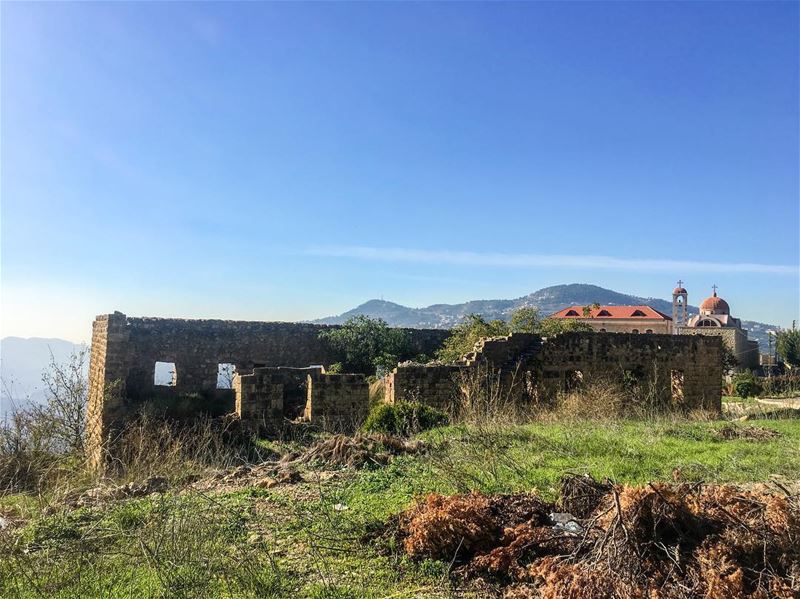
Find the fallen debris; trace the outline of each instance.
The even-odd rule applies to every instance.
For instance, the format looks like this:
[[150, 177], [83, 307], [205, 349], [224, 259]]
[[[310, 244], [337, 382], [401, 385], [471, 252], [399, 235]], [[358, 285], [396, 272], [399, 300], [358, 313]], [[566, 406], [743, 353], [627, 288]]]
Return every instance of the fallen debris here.
[[726, 440], [740, 439], [761, 441], [776, 438], [782, 436], [779, 432], [769, 428], [758, 426], [740, 426], [733, 424], [727, 424], [715, 432], [715, 436], [719, 439]]
[[379, 465], [386, 465], [395, 455], [419, 453], [425, 449], [424, 443], [420, 441], [408, 441], [397, 436], [374, 434], [369, 435], [357, 434], [355, 436], [335, 435], [314, 444], [296, 459], [296, 463], [313, 464], [337, 467], [341, 466], [360, 468], [370, 464]]
[[219, 472], [209, 478], [199, 481], [192, 485], [193, 489], [202, 491], [215, 490], [228, 490], [246, 487], [257, 487], [270, 489], [284, 485], [292, 485], [303, 481], [303, 477], [291, 464], [273, 461], [255, 465], [243, 465], [233, 469]]
[[[554, 504], [543, 503], [535, 494], [489, 495], [478, 493], [450, 496], [430, 495], [399, 516], [397, 524], [404, 551], [411, 557], [440, 559], [453, 563], [458, 576], [492, 585], [507, 598], [561, 598], [639, 597], [644, 598], [703, 597], [707, 599], [737, 598], [800, 597], [800, 504], [795, 496], [748, 490], [732, 485], [649, 484], [641, 487], [620, 486], [579, 476], [563, 480], [561, 498]], [[575, 511], [564, 511], [570, 504]]]
[[611, 491], [612, 485], [610, 481], [606, 480], [602, 482], [597, 481], [588, 475], [569, 475], [562, 478], [559, 498], [556, 504], [559, 510], [573, 514], [578, 518], [586, 518], [594, 511], [605, 495]]
[[169, 488], [169, 483], [165, 477], [153, 476], [140, 483], [131, 482], [121, 486], [95, 487], [77, 495], [65, 498], [65, 504], [75, 507], [91, 506], [110, 501], [148, 496], [157, 493], [165, 493]]

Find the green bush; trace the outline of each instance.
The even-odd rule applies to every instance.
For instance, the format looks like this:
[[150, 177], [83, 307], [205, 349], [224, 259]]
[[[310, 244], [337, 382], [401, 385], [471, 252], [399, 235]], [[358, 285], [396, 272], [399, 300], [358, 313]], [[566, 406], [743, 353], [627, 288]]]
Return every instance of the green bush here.
[[448, 421], [447, 415], [441, 411], [426, 405], [415, 402], [399, 402], [395, 404], [378, 404], [370, 412], [362, 428], [363, 432], [392, 434], [404, 436], [409, 436], [439, 426], [447, 425]]
[[733, 387], [737, 396], [744, 398], [754, 397], [760, 394], [762, 390], [759, 380], [750, 372], [745, 372], [736, 375], [733, 380]]
[[789, 373], [783, 375], [767, 377], [762, 380], [762, 390], [767, 396], [800, 394], [800, 373]]

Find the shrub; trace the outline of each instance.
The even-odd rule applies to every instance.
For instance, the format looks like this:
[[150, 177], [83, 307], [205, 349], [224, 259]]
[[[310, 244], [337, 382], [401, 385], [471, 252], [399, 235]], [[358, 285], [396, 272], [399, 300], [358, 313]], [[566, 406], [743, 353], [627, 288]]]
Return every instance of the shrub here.
[[800, 329], [793, 328], [791, 329], [778, 332], [776, 342], [776, 350], [779, 356], [788, 364], [792, 366], [800, 366]]
[[470, 314], [452, 329], [451, 336], [446, 339], [443, 345], [437, 352], [437, 359], [446, 362], [454, 362], [459, 360], [463, 355], [472, 351], [476, 343], [482, 338], [509, 335], [508, 324], [501, 320], [486, 321], [480, 314]]
[[384, 371], [393, 368], [402, 357], [410, 355], [410, 345], [408, 333], [402, 329], [389, 327], [385, 321], [379, 318], [374, 319], [364, 315], [359, 315], [349, 319], [339, 327], [322, 331], [319, 335], [341, 358], [342, 367], [348, 372], [356, 372], [366, 374], [374, 374], [376, 369]]
[[800, 374], [789, 373], [784, 375], [768, 377], [762, 379], [762, 389], [765, 394], [769, 396], [787, 394], [795, 394], [800, 393]]
[[761, 385], [757, 378], [750, 372], [745, 372], [736, 375], [733, 380], [733, 387], [737, 396], [744, 398], [757, 396], [761, 391]]
[[336, 362], [331, 364], [326, 368], [325, 372], [328, 374], [339, 374], [344, 372], [343, 366], [341, 362]]
[[378, 404], [370, 412], [362, 428], [366, 432], [381, 433], [408, 436], [439, 426], [448, 424], [448, 417], [441, 411], [426, 405], [415, 402], [398, 402], [394, 404]]

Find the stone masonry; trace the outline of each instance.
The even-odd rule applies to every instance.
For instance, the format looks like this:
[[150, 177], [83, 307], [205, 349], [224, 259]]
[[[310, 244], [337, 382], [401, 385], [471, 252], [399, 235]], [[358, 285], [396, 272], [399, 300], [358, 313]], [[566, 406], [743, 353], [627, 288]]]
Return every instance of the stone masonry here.
[[274, 433], [280, 431], [286, 421], [306, 421], [319, 430], [330, 432], [344, 432], [353, 431], [366, 419], [369, 401], [368, 383], [362, 374], [325, 374], [322, 368], [304, 368], [266, 367], [255, 369], [252, 374], [237, 376], [234, 385], [236, 401], [236, 412], [242, 421], [261, 430]]
[[495, 373], [505, 392], [515, 399], [548, 400], [590, 374], [623, 378], [627, 374], [637, 381], [645, 382], [668, 403], [685, 410], [700, 408], [716, 411], [721, 410], [722, 372], [722, 344], [718, 337], [649, 334], [593, 333], [582, 332], [560, 334], [551, 338], [544, 338], [530, 334], [518, 334], [480, 340], [473, 352], [458, 364], [448, 365], [401, 364], [387, 378], [385, 400], [389, 403], [414, 400], [447, 410], [459, 396], [464, 375], [479, 368]]
[[308, 397], [303, 417], [315, 427], [328, 432], [347, 433], [355, 431], [366, 419], [369, 407], [369, 386], [364, 376], [359, 374], [326, 374], [317, 372], [308, 375], [307, 389]]
[[[234, 411], [234, 390], [216, 388], [220, 365], [233, 364], [240, 375], [250, 373], [261, 367], [303, 367], [332, 364], [340, 359], [318, 335], [330, 326], [304, 323], [166, 319], [160, 318], [133, 318], [116, 312], [96, 317], [93, 327], [89, 380], [89, 400], [87, 430], [87, 443], [92, 462], [99, 468], [104, 444], [112, 430], [126, 418], [154, 399], [166, 397], [202, 397], [204, 401], [197, 401], [198, 411], [216, 405], [216, 412]], [[407, 329], [414, 354], [432, 354], [449, 333], [444, 330], [422, 329]], [[175, 371], [175, 386], [156, 386], [154, 378], [155, 362], [173, 363]]]
[[308, 396], [308, 374], [322, 373], [322, 367], [299, 368], [276, 367], [255, 368], [252, 374], [238, 375], [234, 378], [233, 388], [235, 399], [235, 410], [240, 419], [269, 431], [280, 430], [284, 420], [293, 420], [304, 414]]

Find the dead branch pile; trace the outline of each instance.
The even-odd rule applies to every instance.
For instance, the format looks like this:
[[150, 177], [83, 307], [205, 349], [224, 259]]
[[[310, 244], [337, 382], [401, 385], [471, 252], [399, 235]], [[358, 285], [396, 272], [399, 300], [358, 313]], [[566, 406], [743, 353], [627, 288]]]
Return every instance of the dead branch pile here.
[[[702, 597], [706, 599], [800, 597], [800, 506], [797, 497], [745, 490], [733, 485], [684, 485], [650, 484], [640, 487], [613, 485], [573, 476], [564, 480], [562, 496], [555, 504], [542, 503], [534, 494], [489, 496], [477, 493], [447, 497], [432, 494], [399, 517], [399, 534], [407, 555], [440, 559], [456, 564], [456, 574], [492, 585], [507, 598], [568, 598], [633, 597], [652, 599]], [[555, 511], [569, 507], [582, 515]]]
[[426, 446], [420, 441], [408, 441], [397, 436], [373, 434], [369, 435], [357, 434], [353, 436], [336, 435], [318, 442], [313, 445], [294, 461], [299, 463], [318, 464], [328, 466], [343, 466], [359, 468], [369, 465], [386, 465], [393, 456], [410, 453], [414, 454], [423, 451]]
[[569, 475], [563, 478], [561, 484], [560, 494], [556, 504], [559, 511], [572, 514], [577, 518], [588, 518], [595, 509], [605, 495], [611, 492], [613, 486], [609, 480], [600, 482], [588, 475], [578, 476]]
[[772, 429], [758, 426], [739, 426], [732, 424], [728, 424], [715, 431], [715, 435], [718, 439], [727, 440], [739, 439], [752, 440], [769, 440], [780, 436], [779, 432]]

